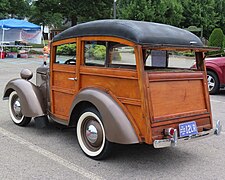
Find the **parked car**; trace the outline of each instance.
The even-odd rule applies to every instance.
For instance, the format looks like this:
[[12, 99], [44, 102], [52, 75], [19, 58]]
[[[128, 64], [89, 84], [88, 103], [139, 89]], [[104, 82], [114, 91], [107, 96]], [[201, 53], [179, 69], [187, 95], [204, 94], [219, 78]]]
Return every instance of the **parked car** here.
[[225, 57], [217, 57], [213, 58], [207, 58], [205, 62], [207, 71], [207, 75], [208, 85], [209, 93], [212, 94], [218, 94], [220, 89], [225, 87]]
[[[21, 78], [10, 80], [5, 88], [4, 99], [9, 99], [9, 110], [12, 120], [16, 125], [25, 126], [34, 118], [35, 123], [41, 123], [46, 121], [48, 117], [57, 122], [67, 126], [76, 127], [76, 133], [79, 145], [84, 153], [89, 157], [95, 159], [101, 159], [107, 157], [111, 151], [113, 143], [125, 144], [144, 143], [152, 145], [156, 148], [175, 146], [181, 142], [186, 142], [215, 134], [219, 134], [222, 128], [218, 120], [214, 130], [209, 98], [206, 75], [204, 63], [204, 53], [212, 49], [205, 47], [198, 37], [188, 31], [164, 24], [127, 20], [100, 20], [77, 25], [66, 30], [52, 39], [50, 54], [50, 67], [38, 67], [36, 74], [36, 85], [29, 81], [32, 77], [32, 72], [27, 69], [21, 70]], [[182, 58], [186, 52], [194, 53], [194, 58], [198, 65], [196, 70], [177, 66]]]

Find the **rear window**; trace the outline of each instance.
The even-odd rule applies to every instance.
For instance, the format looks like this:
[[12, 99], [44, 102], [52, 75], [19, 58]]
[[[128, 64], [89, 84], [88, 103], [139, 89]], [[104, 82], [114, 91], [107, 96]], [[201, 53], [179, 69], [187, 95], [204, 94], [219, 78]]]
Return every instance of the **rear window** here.
[[145, 70], [158, 69], [160, 70], [161, 68], [162, 70], [169, 69], [167, 70], [174, 69], [191, 69], [196, 60], [195, 57], [195, 53], [191, 51], [170, 51], [156, 50], [144, 49], [143, 52], [144, 62], [145, 66]]

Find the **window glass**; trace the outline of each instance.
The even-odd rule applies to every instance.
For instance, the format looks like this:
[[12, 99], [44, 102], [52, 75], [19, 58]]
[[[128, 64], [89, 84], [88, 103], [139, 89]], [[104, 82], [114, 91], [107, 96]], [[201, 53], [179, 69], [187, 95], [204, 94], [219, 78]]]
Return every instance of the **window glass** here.
[[85, 44], [85, 65], [90, 66], [103, 66], [105, 65], [106, 55], [106, 48], [107, 42], [103, 41], [86, 41]]
[[168, 51], [156, 50], [144, 49], [143, 52], [144, 61], [146, 70], [149, 70], [157, 68], [162, 70], [162, 69], [166, 70], [164, 69], [191, 69], [192, 66], [195, 62], [195, 53], [191, 51]]
[[[133, 68], [131, 67], [135, 68], [136, 64], [135, 56], [134, 52], [134, 48], [129, 46], [117, 43], [109, 43], [109, 66], [116, 67]], [[117, 65], [119, 66], [116, 66]]]
[[69, 44], [65, 44], [56, 46], [56, 58], [55, 63], [62, 64], [75, 65], [76, 63], [76, 43], [67, 43]]

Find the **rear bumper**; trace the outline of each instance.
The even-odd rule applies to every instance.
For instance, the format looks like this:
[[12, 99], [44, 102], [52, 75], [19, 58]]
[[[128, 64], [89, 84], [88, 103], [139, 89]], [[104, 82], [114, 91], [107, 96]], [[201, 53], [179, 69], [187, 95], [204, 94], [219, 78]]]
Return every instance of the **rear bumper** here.
[[219, 120], [218, 120], [216, 124], [216, 127], [217, 128], [206, 131], [203, 131], [196, 135], [182, 138], [178, 138], [177, 132], [176, 130], [172, 138], [157, 140], [156, 139], [153, 143], [154, 148], [162, 148], [166, 147], [177, 146], [177, 144], [183, 143], [191, 141], [198, 140], [215, 135], [220, 135], [220, 134], [222, 127], [222, 126]]

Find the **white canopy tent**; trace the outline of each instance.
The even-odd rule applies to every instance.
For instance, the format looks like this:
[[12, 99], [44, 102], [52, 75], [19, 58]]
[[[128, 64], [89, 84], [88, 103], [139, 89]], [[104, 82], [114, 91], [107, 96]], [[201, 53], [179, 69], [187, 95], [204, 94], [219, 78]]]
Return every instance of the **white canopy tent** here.
[[2, 19], [4, 20], [0, 20], [0, 31], [1, 29], [0, 37], [2, 41], [24, 41], [34, 43], [41, 44], [41, 36], [42, 38], [41, 31], [41, 27], [39, 26], [24, 20], [12, 19]]

